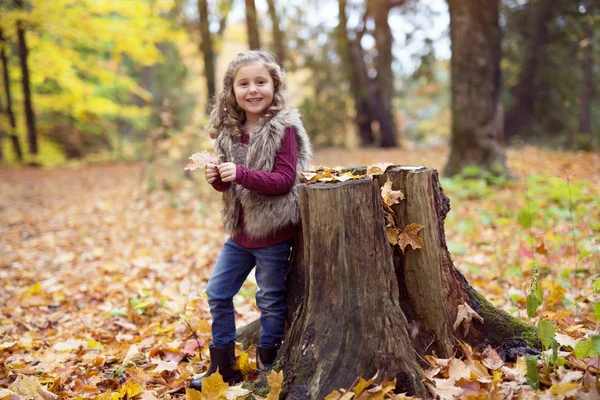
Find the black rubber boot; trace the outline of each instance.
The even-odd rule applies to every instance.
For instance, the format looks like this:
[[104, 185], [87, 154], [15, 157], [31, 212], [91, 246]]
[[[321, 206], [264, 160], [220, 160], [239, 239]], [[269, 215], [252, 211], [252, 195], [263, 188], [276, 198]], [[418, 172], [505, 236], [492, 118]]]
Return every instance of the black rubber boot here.
[[272, 365], [276, 358], [280, 346], [270, 347], [260, 347], [260, 345], [257, 349], [257, 364], [259, 371], [263, 372], [271, 369]]
[[235, 350], [234, 345], [222, 348], [209, 348], [211, 363], [207, 372], [200, 378], [193, 380], [188, 387], [200, 391], [202, 390], [202, 382], [203, 378], [207, 378], [218, 370], [223, 377], [223, 381], [231, 385], [239, 383], [243, 381], [243, 377], [240, 371], [231, 369], [235, 362]]

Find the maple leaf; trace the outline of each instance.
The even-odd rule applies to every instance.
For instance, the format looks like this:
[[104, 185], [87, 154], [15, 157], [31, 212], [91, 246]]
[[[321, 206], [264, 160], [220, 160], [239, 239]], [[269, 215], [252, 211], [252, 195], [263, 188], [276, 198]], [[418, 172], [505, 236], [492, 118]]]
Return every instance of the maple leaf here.
[[256, 369], [256, 363], [250, 362], [248, 353], [244, 352], [238, 357], [236, 359], [233, 369], [241, 372], [245, 380], [249, 380], [249, 379], [254, 373]]
[[165, 361], [160, 359], [154, 358], [150, 360], [152, 364], [156, 364], [157, 366], [152, 372], [159, 374], [163, 372], [164, 371], [169, 371], [167, 372], [175, 371], [178, 367], [178, 360]]
[[186, 387], [186, 389], [185, 400], [203, 400], [203, 398], [202, 393], [194, 389], [193, 389]]
[[456, 320], [453, 326], [453, 330], [457, 330], [459, 326], [463, 325], [464, 329], [464, 336], [466, 336], [470, 328], [472, 319], [474, 318], [484, 324], [484, 319], [479, 315], [465, 302], [461, 305], [458, 306], [458, 310]]
[[355, 393], [356, 397], [359, 397], [366, 388], [373, 384], [374, 380], [375, 379], [366, 380], [361, 377], [358, 383], [353, 389], [354, 393]]
[[214, 400], [222, 398], [227, 390], [229, 386], [225, 381], [224, 383], [222, 376], [219, 371], [218, 371], [203, 379], [202, 380], [202, 385], [201, 400]]
[[426, 382], [425, 384], [431, 394], [435, 397], [439, 396], [440, 400], [452, 400], [459, 396], [463, 391], [463, 389], [455, 386], [455, 381], [452, 379], [434, 379], [435, 386], [432, 385]]
[[409, 245], [411, 246], [413, 250], [423, 248], [423, 239], [417, 235], [419, 231], [425, 227], [416, 223], [412, 223], [404, 227], [406, 228], [399, 234], [398, 239], [398, 244], [403, 252], [405, 252], [405, 248]]
[[283, 378], [283, 370], [278, 373], [273, 370], [272, 369], [267, 378], [267, 382], [270, 388], [270, 392], [268, 393], [267, 400], [278, 400], [282, 388]]
[[189, 163], [184, 167], [184, 170], [188, 170], [193, 171], [196, 169], [201, 168], [199, 169], [205, 168], [207, 164], [219, 164], [220, 155], [210, 152], [206, 150], [201, 151], [203, 152], [193, 154], [188, 158], [192, 161], [187, 162]]
[[381, 189], [381, 195], [385, 203], [390, 206], [397, 204], [401, 201], [405, 199], [405, 197], [401, 190], [392, 190], [392, 181], [388, 178], [388, 179]]

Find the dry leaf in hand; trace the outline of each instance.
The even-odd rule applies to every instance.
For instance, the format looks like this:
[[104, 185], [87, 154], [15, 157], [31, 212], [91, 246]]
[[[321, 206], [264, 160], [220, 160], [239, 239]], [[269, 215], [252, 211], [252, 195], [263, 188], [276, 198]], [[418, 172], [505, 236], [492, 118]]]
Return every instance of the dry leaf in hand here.
[[188, 170], [192, 171], [199, 168], [201, 169], [206, 167], [207, 164], [219, 164], [219, 155], [215, 153], [209, 152], [206, 150], [201, 151], [203, 152], [192, 154], [189, 158], [190, 160], [183, 170]]

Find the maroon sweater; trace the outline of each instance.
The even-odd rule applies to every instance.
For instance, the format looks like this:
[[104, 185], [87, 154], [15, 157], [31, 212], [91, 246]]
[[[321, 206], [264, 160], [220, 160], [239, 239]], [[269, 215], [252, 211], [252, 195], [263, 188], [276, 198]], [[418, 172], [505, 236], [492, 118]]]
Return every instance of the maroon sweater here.
[[[241, 165], [236, 165], [236, 176], [235, 183], [240, 185], [249, 190], [269, 195], [282, 195], [288, 193], [294, 185], [296, 174], [296, 149], [297, 145], [294, 128], [286, 128], [286, 134], [282, 140], [280, 148], [275, 157], [273, 171], [267, 172], [253, 170]], [[259, 239], [253, 239], [248, 236], [244, 227], [244, 209], [240, 206], [239, 222], [241, 229], [241, 233], [232, 237], [235, 242], [247, 248], [256, 248], [269, 246], [292, 238], [295, 234], [296, 228], [291, 224], [270, 236]], [[216, 180], [212, 185], [215, 190], [223, 192], [229, 188], [231, 182], [223, 182], [218, 175]], [[249, 136], [246, 132], [241, 137], [241, 143], [245, 145], [249, 144]]]

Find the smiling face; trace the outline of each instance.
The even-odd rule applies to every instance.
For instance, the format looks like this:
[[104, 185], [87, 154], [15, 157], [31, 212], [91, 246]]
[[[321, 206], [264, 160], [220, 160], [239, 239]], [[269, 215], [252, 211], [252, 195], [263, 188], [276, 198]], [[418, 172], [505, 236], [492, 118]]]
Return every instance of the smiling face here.
[[267, 68], [261, 63], [251, 63], [243, 66], [239, 68], [234, 78], [233, 87], [236, 100], [238, 104], [244, 111], [246, 115], [246, 121], [251, 124], [255, 124], [273, 102], [274, 86], [273, 80]]

